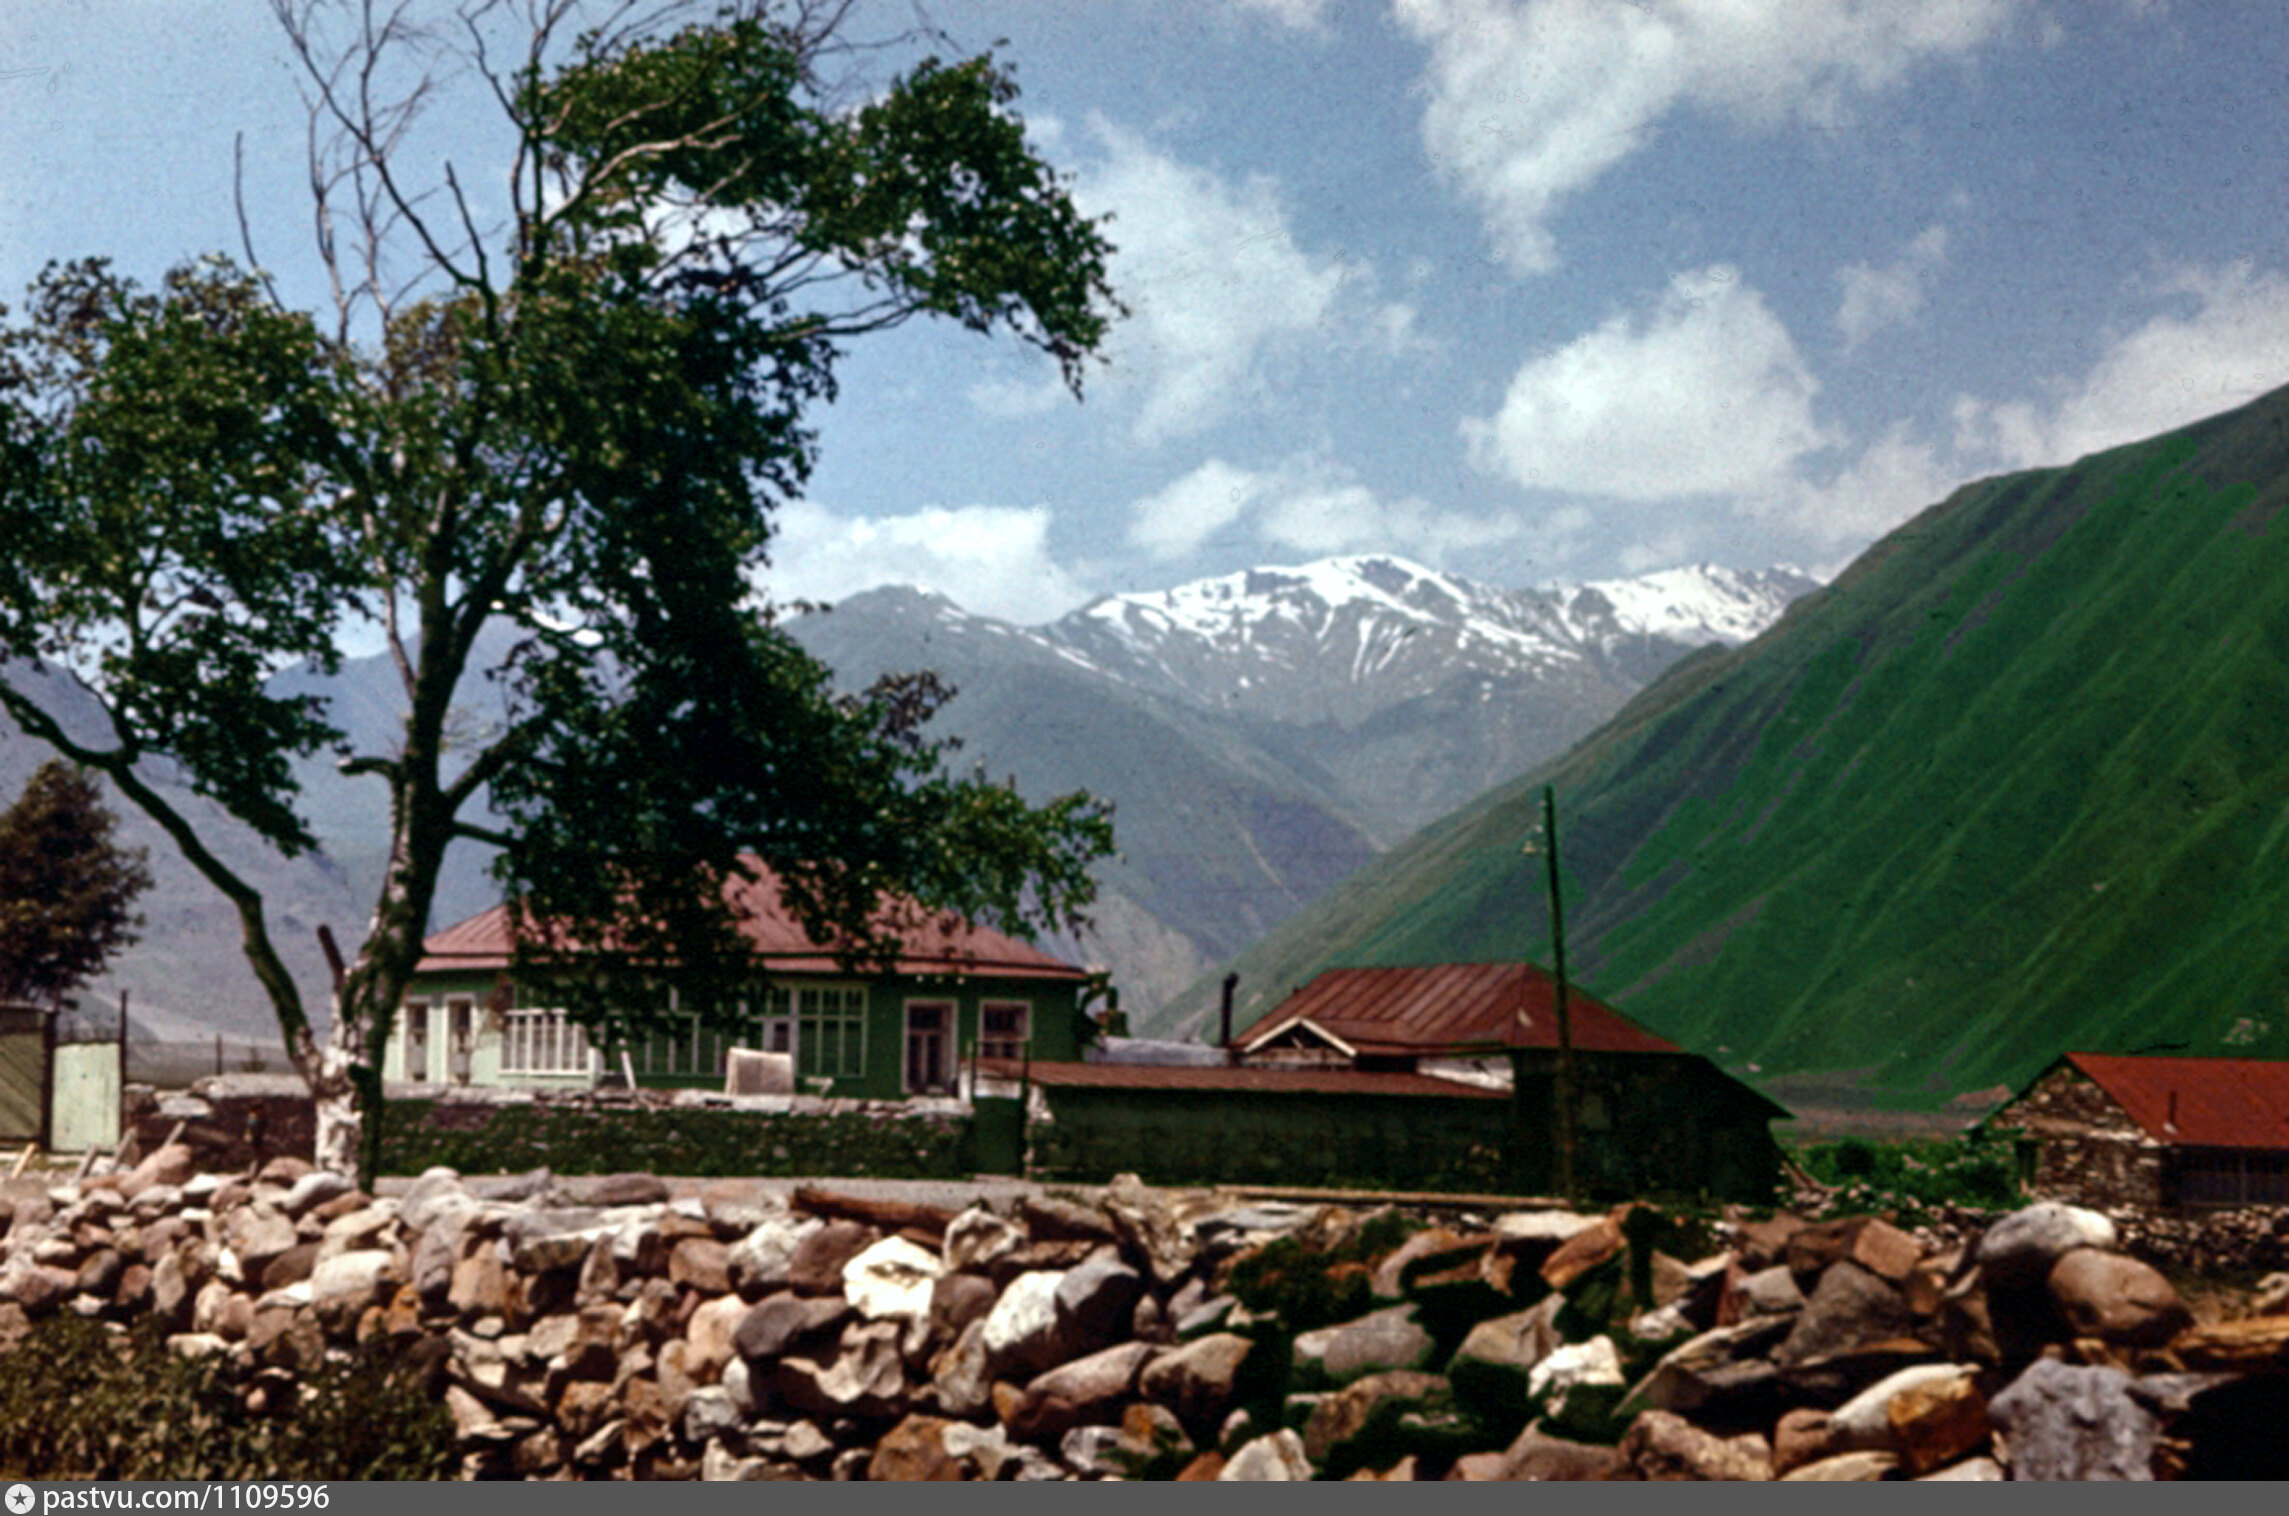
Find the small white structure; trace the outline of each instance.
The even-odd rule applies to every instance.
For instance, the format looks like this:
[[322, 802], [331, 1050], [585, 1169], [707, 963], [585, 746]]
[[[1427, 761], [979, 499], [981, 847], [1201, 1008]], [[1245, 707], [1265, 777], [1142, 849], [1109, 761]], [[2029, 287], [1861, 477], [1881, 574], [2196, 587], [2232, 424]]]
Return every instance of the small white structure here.
[[790, 1095], [795, 1093], [794, 1056], [790, 1053], [734, 1048], [727, 1051], [726, 1093], [734, 1096], [751, 1095]]

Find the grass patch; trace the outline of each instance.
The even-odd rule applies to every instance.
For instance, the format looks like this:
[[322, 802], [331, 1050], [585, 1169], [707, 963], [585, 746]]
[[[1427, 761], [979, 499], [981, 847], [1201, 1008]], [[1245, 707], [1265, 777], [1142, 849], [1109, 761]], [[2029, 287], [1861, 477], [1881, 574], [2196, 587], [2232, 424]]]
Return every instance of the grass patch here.
[[6, 1373], [0, 1375], [0, 1478], [91, 1480], [438, 1480], [456, 1473], [455, 1429], [429, 1365], [378, 1339], [339, 1361], [330, 1361], [298, 1381], [270, 1385], [263, 1411], [248, 1408], [249, 1383], [222, 1353], [191, 1359], [169, 1350], [163, 1330], [147, 1318], [126, 1332], [116, 1332], [66, 1312], [39, 1322], [5, 1358]]

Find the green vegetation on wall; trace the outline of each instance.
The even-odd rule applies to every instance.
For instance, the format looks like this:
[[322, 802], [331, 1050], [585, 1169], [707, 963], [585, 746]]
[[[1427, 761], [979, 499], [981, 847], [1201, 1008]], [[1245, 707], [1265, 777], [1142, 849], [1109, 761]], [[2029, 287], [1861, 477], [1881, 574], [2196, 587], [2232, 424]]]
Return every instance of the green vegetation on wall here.
[[413, 1175], [438, 1164], [472, 1174], [547, 1168], [562, 1175], [637, 1171], [698, 1177], [867, 1176], [889, 1178], [962, 1178], [975, 1172], [969, 1119], [950, 1115], [873, 1112], [790, 1113], [541, 1101], [493, 1104], [397, 1100], [386, 1108], [383, 1172]]
[[1509, 1161], [1510, 1107], [1507, 1101], [1361, 1097], [1332, 1101], [1289, 1095], [1060, 1090], [1052, 1096], [1052, 1120], [1033, 1127], [1032, 1148], [1036, 1173], [1076, 1181], [1102, 1180], [1129, 1171], [1154, 1184], [1255, 1184], [1500, 1193], [1527, 1193], [1546, 1186], [1542, 1172], [1519, 1173]]

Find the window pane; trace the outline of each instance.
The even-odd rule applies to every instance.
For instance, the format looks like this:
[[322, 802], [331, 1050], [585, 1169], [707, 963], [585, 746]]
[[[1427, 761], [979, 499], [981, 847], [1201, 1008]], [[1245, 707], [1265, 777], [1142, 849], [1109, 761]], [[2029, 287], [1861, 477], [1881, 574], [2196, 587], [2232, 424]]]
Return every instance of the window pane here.
[[989, 1001], [981, 1004], [981, 1029], [978, 1050], [981, 1057], [1011, 1059], [1022, 1058], [1029, 1035], [1030, 1006], [1027, 1002]]

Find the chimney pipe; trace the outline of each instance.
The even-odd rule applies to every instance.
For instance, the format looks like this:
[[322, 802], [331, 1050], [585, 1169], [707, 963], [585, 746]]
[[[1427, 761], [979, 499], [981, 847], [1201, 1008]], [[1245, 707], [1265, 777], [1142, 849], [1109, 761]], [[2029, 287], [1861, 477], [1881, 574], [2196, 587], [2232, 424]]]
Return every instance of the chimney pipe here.
[[1227, 974], [1222, 982], [1220, 1021], [1221, 1032], [1219, 1045], [1226, 1050], [1228, 1061], [1237, 1061], [1237, 1051], [1233, 1046], [1233, 1012], [1235, 991], [1240, 975], [1235, 971]]

